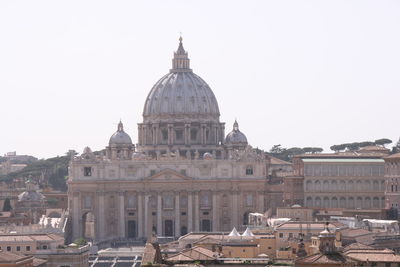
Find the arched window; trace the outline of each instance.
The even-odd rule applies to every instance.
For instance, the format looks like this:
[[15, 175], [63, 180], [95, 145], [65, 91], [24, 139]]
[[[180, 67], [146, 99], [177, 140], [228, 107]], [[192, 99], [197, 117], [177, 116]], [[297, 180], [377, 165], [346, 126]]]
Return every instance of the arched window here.
[[373, 208], [379, 208], [380, 207], [379, 202], [379, 198], [378, 197], [374, 197], [372, 203]]
[[321, 189], [321, 184], [319, 180], [316, 180], [315, 183], [315, 191], [320, 191]]
[[329, 198], [328, 197], [324, 197], [323, 203], [323, 207], [325, 208], [329, 208], [330, 207]]
[[356, 202], [356, 208], [361, 208], [362, 206], [362, 198], [361, 197], [357, 197]]
[[315, 200], [315, 206], [317, 207], [321, 207], [321, 198], [320, 197], [316, 197]]
[[341, 197], [339, 203], [339, 207], [342, 208], [346, 208], [347, 206], [346, 205], [346, 201], [345, 197]]
[[306, 183], [306, 191], [312, 191], [312, 181], [308, 180]]
[[363, 206], [363, 208], [370, 209], [371, 207], [371, 199], [370, 197], [366, 197], [363, 203], [364, 208]]
[[337, 197], [333, 197], [331, 201], [331, 208], [337, 208], [338, 206], [338, 201]]
[[311, 197], [307, 197], [306, 202], [306, 207], [313, 207], [313, 202]]
[[354, 208], [355, 206], [354, 198], [353, 197], [349, 197], [348, 202], [348, 207], [350, 208]]

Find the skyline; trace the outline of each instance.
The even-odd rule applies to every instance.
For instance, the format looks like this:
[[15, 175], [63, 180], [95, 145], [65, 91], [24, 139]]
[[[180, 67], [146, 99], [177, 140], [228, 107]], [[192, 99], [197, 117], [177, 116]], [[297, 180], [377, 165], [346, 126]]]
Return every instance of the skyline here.
[[183, 32], [183, 44], [189, 55], [192, 70], [206, 81], [216, 95], [226, 134], [230, 132], [236, 117], [241, 131], [246, 134], [249, 144], [267, 151], [276, 143], [286, 147], [322, 146], [325, 152], [330, 152], [329, 145], [388, 138], [396, 143], [400, 136], [400, 127], [396, 125], [398, 109], [396, 103], [400, 97], [400, 50], [400, 37], [396, 33], [400, 25], [400, 3], [395, 1], [301, 1], [249, 1], [246, 6], [239, 1], [204, 1], [200, 3], [181, 1], [153, 1], [146, 3], [122, 1], [112, 6], [103, 1], [73, 2], [68, 5], [49, 1], [29, 2], [4, 1], [0, 3], [0, 35], [4, 41], [0, 43], [0, 82], [3, 112], [3, 129], [0, 133], [0, 155], [13, 151], [42, 158], [62, 155], [71, 148], [81, 153], [86, 145], [97, 151], [105, 147], [121, 119], [127, 132], [136, 144], [137, 138], [137, 123], [141, 122], [144, 102], [153, 85], [170, 70], [173, 51], [177, 50], [179, 34]]

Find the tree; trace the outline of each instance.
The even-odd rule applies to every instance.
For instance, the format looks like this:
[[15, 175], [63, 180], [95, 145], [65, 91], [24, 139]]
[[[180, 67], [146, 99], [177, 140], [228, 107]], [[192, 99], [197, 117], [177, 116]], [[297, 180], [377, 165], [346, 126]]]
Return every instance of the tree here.
[[4, 202], [3, 208], [4, 209], [2, 210], [7, 212], [12, 210], [12, 205], [11, 207], [10, 199], [8, 198], [6, 198]]
[[388, 144], [392, 143], [392, 140], [385, 138], [381, 138], [383, 139], [379, 139], [375, 140], [375, 144], [378, 145], [380, 145], [384, 147], [387, 143]]
[[370, 141], [363, 141], [365, 142], [360, 142], [359, 144], [359, 148], [360, 147], [372, 146], [376, 144], [375, 143]]
[[345, 144], [347, 149], [350, 151], [355, 151], [359, 149], [360, 147], [360, 143], [356, 142], [351, 143]]
[[311, 152], [312, 154], [319, 153], [323, 152], [323, 148], [316, 147], [312, 147], [311, 150]]
[[287, 149], [283, 148], [282, 148], [280, 144], [279, 145], [275, 145], [270, 149], [269, 153], [273, 154], [277, 154], [281, 153], [285, 150]]

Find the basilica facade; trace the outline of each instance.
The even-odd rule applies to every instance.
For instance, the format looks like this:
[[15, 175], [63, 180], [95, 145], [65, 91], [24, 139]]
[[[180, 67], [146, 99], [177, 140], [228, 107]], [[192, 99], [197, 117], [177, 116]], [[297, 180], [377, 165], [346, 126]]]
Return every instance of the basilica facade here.
[[174, 54], [171, 70], [154, 85], [144, 103], [143, 122], [138, 124], [137, 145], [133, 143], [131, 138], [124, 130], [122, 122], [118, 124], [117, 130], [111, 137], [104, 153], [96, 156], [87, 146], [82, 154], [71, 159], [69, 170], [68, 188], [69, 208], [72, 224], [73, 239], [83, 237], [97, 241], [120, 239], [145, 239], [152, 235], [176, 237], [195, 231], [230, 231], [233, 227], [240, 228], [247, 224], [248, 214], [252, 212], [263, 213], [282, 204], [282, 192], [267, 182], [269, 158], [265, 153], [250, 146], [236, 121], [226, 136], [225, 125], [221, 120], [217, 99], [207, 83], [190, 69], [190, 61], [180, 38], [179, 47]]

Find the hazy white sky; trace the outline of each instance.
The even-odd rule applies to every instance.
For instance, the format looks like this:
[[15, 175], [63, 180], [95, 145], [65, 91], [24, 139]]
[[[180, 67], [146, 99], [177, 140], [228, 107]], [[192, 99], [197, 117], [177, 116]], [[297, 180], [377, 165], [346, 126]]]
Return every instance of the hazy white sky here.
[[177, 47], [179, 32], [183, 32], [184, 48], [188, 50], [192, 69], [208, 83], [217, 97], [221, 113], [221, 121], [227, 122], [226, 129], [230, 132], [235, 116], [252, 146], [268, 150], [274, 143], [286, 146], [319, 146], [329, 150], [330, 145], [346, 142], [370, 140], [386, 137], [397, 141], [400, 135], [399, 103], [400, 97], [400, 1], [352, 1], [346, 0], [316, 1], [248, 1], [214, 1], [165, 0], [155, 1], [28, 1], [2, 0], [0, 4], [0, 87], [1, 107], [0, 154], [16, 150], [18, 154], [31, 154], [41, 158], [62, 155], [69, 149], [80, 151], [87, 145], [96, 150], [105, 148], [121, 117], [132, 140], [137, 141], [137, 123], [141, 122], [142, 111], [145, 99], [153, 84], [170, 69], [173, 52]]

